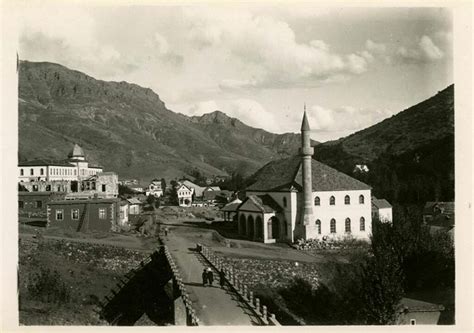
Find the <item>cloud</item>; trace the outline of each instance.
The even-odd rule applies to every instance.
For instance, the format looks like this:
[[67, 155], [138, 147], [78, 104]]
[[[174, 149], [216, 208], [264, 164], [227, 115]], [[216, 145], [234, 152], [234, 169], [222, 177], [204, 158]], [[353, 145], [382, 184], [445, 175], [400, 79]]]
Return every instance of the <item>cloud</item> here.
[[254, 15], [244, 12], [215, 11], [201, 10], [195, 8], [185, 10], [185, 16], [189, 26], [188, 39], [199, 48], [211, 48], [217, 52], [222, 52], [229, 58], [236, 58], [245, 65], [247, 70], [252, 69], [255, 77], [251, 80], [236, 82], [227, 81], [221, 83], [223, 87], [228, 88], [257, 87], [261, 88], [284, 87], [316, 83], [329, 79], [334, 76], [349, 75], [358, 75], [367, 71], [368, 65], [366, 58], [356, 54], [340, 54], [331, 52], [328, 44], [321, 40], [313, 40], [307, 43], [297, 42], [295, 33], [286, 22], [264, 15]]
[[389, 109], [380, 109], [358, 108], [350, 106], [343, 106], [335, 108], [327, 108], [317, 105], [312, 105], [308, 110], [308, 115], [313, 132], [323, 131], [324, 132], [334, 132], [349, 131], [349, 133], [365, 128], [377, 123], [393, 114]]
[[381, 43], [377, 43], [369, 39], [369, 40], [366, 41], [365, 46], [367, 50], [373, 53], [378, 54], [384, 54], [387, 50], [387, 48], [385, 44]]
[[404, 63], [426, 63], [436, 61], [442, 59], [444, 56], [444, 54], [439, 47], [435, 45], [430, 37], [423, 35], [416, 46], [417, 47], [409, 48], [403, 46], [398, 48], [396, 55], [398, 61]]

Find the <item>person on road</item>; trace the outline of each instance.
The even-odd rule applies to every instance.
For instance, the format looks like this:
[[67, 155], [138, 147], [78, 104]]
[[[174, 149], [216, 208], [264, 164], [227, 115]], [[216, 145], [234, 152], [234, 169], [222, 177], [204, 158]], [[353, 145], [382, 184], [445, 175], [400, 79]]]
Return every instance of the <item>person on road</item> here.
[[164, 230], [165, 237], [166, 236], [168, 235], [168, 227], [165, 227]]
[[223, 288], [224, 290], [225, 280], [225, 273], [222, 269], [219, 273], [220, 283], [221, 288]]
[[208, 268], [207, 273], [207, 279], [210, 286], [214, 285], [213, 284], [213, 273], [211, 268]]
[[206, 270], [204, 267], [202, 274], [203, 287], [204, 285], [205, 287], [208, 281], [208, 275]]

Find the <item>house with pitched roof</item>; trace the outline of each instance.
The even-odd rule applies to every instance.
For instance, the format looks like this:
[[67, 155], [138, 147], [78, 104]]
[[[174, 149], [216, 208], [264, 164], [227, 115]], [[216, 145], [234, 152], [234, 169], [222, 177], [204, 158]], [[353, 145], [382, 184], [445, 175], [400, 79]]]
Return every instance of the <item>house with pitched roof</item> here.
[[192, 203], [192, 200], [193, 190], [183, 184], [180, 184], [176, 189], [178, 201], [179, 206], [190, 207]]
[[257, 171], [252, 178], [252, 183], [246, 190], [246, 197], [237, 209], [238, 232], [248, 239], [267, 243], [280, 242], [293, 242], [297, 239], [334, 238], [351, 237], [368, 240], [372, 230], [371, 199], [371, 187], [364, 183], [332, 168], [316, 160], [310, 142], [310, 129], [308, 120], [305, 111], [302, 126], [302, 144], [299, 154], [288, 158], [270, 162]]
[[376, 197], [372, 197], [371, 201], [372, 205], [372, 217], [373, 219], [377, 219], [382, 222], [387, 223], [392, 223], [393, 219], [392, 208], [391, 204], [386, 200], [384, 199], [377, 199]]

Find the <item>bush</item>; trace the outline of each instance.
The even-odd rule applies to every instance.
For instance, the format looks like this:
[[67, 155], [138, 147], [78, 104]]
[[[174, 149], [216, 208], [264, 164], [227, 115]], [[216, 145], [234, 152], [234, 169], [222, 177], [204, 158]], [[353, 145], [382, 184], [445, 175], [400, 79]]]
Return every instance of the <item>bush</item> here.
[[30, 296], [33, 299], [48, 303], [52, 303], [69, 302], [71, 297], [71, 293], [67, 286], [62, 280], [60, 275], [57, 270], [52, 271], [49, 269], [41, 268], [39, 273], [36, 273], [32, 280], [32, 282], [28, 285], [27, 289]]

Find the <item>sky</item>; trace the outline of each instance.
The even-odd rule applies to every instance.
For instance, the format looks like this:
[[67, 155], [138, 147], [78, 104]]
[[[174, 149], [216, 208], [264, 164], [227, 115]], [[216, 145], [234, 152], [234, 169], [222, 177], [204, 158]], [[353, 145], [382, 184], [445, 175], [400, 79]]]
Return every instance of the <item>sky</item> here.
[[55, 3], [54, 7], [43, 2], [30, 2], [19, 13], [19, 55], [22, 60], [55, 62], [103, 80], [132, 82], [154, 90], [170, 110], [188, 115], [198, 115], [219, 110], [252, 126], [276, 133], [296, 132], [300, 129], [303, 109], [306, 104], [312, 139], [322, 142], [337, 139], [372, 125], [430, 97], [453, 83], [452, 14], [448, 8], [385, 8], [319, 7], [315, 4], [246, 4], [206, 5], [100, 6], [90, 7]]

